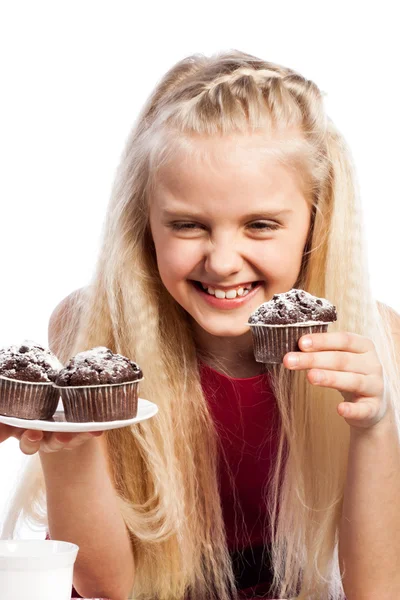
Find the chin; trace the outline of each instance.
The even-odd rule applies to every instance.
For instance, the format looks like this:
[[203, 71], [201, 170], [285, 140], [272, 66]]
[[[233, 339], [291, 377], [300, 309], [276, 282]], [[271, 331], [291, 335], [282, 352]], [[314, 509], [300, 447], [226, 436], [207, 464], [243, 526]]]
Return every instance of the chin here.
[[231, 327], [226, 324], [211, 324], [197, 323], [203, 330], [212, 335], [218, 337], [234, 338], [242, 336], [246, 334], [250, 334], [250, 328], [246, 325], [237, 324], [236, 326], [231, 326]]

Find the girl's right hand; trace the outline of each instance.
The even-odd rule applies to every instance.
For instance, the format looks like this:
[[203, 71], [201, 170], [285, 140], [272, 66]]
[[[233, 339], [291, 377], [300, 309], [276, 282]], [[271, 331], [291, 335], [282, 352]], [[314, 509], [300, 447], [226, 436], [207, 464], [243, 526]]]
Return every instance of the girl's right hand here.
[[18, 428], [0, 423], [0, 443], [11, 437], [16, 437], [19, 441], [20, 450], [27, 455], [31, 455], [35, 453], [39, 450], [43, 452], [50, 453], [56, 452], [62, 450], [72, 450], [76, 448], [94, 437], [98, 437], [102, 435], [103, 431], [74, 433], [66, 432], [45, 432], [37, 430], [33, 430]]

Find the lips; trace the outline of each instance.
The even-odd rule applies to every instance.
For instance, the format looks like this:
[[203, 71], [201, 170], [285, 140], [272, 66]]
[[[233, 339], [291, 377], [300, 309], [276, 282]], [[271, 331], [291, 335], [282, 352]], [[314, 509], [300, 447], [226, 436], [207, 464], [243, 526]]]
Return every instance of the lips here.
[[228, 309], [236, 307], [244, 303], [254, 295], [262, 284], [262, 282], [258, 281], [249, 282], [245, 284], [240, 284], [236, 287], [232, 287], [223, 289], [216, 287], [212, 287], [207, 284], [192, 280], [191, 282], [196, 290], [198, 291], [207, 303], [218, 308], [224, 309]]

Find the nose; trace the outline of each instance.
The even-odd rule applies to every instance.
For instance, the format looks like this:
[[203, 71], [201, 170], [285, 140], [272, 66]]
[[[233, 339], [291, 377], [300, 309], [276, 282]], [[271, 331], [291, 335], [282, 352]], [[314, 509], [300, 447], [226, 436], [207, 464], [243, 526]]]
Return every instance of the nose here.
[[238, 240], [234, 237], [229, 236], [229, 237], [220, 238], [219, 240], [210, 241], [208, 247], [205, 259], [205, 269], [207, 273], [220, 280], [225, 279], [241, 270], [243, 265], [243, 259], [241, 255], [239, 247], [237, 243]]

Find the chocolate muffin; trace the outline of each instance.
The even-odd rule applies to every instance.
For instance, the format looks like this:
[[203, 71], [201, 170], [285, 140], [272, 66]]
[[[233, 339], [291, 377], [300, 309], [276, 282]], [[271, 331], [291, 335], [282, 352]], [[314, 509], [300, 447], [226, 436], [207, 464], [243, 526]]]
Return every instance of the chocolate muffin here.
[[253, 335], [254, 353], [257, 362], [270, 363], [281, 363], [286, 352], [299, 351], [298, 340], [307, 333], [314, 333], [327, 331], [328, 325], [337, 320], [336, 307], [324, 298], [318, 298], [303, 290], [293, 289], [288, 292], [274, 295], [271, 300], [262, 304], [251, 314], [248, 322]]
[[62, 397], [66, 420], [71, 422], [106, 421], [129, 419], [135, 417], [137, 412], [139, 381], [143, 379], [143, 375], [139, 366], [128, 358], [119, 354], [115, 354], [109, 349], [105, 347], [98, 347], [79, 353], [73, 357], [57, 375], [55, 383]]
[[44, 347], [29, 340], [25, 340], [20, 346], [12, 345], [0, 349], [0, 413], [7, 416], [29, 419], [47, 419], [51, 418], [57, 407], [59, 395], [53, 384], [58, 372], [62, 368], [62, 364], [52, 352]]

